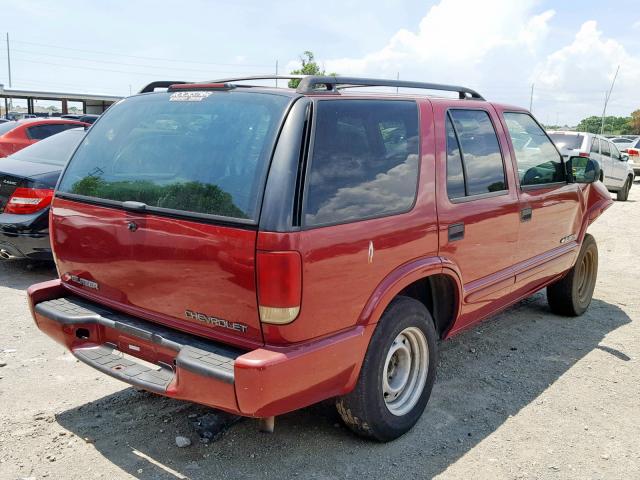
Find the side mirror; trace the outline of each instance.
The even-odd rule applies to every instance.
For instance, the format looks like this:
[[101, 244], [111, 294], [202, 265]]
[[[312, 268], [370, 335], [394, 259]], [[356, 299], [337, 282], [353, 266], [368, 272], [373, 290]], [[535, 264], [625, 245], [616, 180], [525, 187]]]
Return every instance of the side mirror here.
[[629, 157], [628, 153], [621, 153], [621, 156], [620, 160], [625, 162], [629, 161]]
[[573, 156], [566, 162], [567, 174], [570, 183], [592, 183], [598, 181], [600, 177], [600, 166], [598, 162], [592, 159], [587, 157]]

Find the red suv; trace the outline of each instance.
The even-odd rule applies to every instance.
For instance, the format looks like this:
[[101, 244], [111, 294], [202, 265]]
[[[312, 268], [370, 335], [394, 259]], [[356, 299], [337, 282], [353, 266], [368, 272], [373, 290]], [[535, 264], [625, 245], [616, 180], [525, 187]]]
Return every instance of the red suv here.
[[[437, 343], [545, 287], [552, 312], [579, 316], [589, 307], [597, 274], [598, 248], [586, 228], [613, 202], [599, 179], [598, 163], [580, 156], [564, 160], [536, 120], [525, 109], [489, 103], [471, 89], [446, 85], [356, 78], [307, 76], [293, 89], [256, 86], [254, 77], [199, 84], [172, 84], [166, 92], [143, 93], [118, 102], [89, 130], [62, 175], [51, 208], [51, 239], [60, 279], [32, 286], [28, 293], [37, 327], [72, 351], [77, 358], [107, 374], [150, 391], [261, 419], [263, 429], [273, 428], [273, 417], [333, 397], [344, 422], [358, 434], [385, 442], [406, 433], [422, 415], [436, 377]], [[382, 86], [455, 92], [456, 98], [354, 92], [353, 87]]]

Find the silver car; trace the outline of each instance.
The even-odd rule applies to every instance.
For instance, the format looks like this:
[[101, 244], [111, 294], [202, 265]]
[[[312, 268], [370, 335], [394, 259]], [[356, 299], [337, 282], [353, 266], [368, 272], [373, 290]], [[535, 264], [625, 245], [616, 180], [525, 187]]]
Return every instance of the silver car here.
[[622, 136], [618, 137], [615, 137], [610, 139], [617, 147], [620, 151], [622, 151], [630, 146], [635, 143], [636, 139], [637, 138], [633, 138], [630, 136]]
[[621, 153], [629, 155], [629, 164], [633, 169], [636, 176], [640, 175], [640, 136], [630, 144], [624, 147], [625, 148], [620, 147]]
[[560, 131], [548, 131], [549, 135], [565, 158], [572, 156], [587, 156], [599, 162], [601, 167], [601, 179], [609, 191], [617, 193], [617, 200], [626, 201], [635, 175], [627, 154], [621, 154], [615, 143], [603, 136], [586, 132]]

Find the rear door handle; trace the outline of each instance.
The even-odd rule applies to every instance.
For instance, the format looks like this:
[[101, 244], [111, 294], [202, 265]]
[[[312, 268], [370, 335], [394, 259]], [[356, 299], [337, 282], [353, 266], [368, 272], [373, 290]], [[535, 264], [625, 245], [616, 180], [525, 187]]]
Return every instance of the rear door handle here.
[[460, 240], [464, 238], [464, 223], [458, 223], [454, 224], [448, 226], [448, 239], [450, 242]]
[[521, 210], [520, 215], [521, 222], [526, 222], [531, 220], [532, 218], [532, 208], [528, 207]]

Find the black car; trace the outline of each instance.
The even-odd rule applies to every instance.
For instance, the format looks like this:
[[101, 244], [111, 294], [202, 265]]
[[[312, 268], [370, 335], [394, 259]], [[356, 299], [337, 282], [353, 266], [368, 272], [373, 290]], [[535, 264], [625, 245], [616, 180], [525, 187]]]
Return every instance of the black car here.
[[87, 114], [80, 116], [79, 121], [87, 123], [92, 124], [100, 117], [100, 115], [94, 114]]
[[65, 114], [60, 116], [60, 118], [67, 119], [71, 119], [76, 120], [87, 123], [92, 124], [101, 116], [97, 114]]
[[85, 135], [85, 128], [76, 128], [61, 132], [23, 149], [6, 158], [0, 159], [0, 259], [27, 258], [34, 260], [52, 260], [48, 229], [48, 212], [54, 189], [62, 170], [76, 147]]

